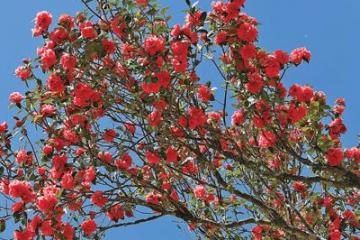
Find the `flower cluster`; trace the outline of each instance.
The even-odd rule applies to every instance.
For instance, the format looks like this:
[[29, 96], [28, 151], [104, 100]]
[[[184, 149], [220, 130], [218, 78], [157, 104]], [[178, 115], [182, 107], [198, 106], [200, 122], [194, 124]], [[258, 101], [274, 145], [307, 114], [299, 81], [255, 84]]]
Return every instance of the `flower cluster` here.
[[[311, 60], [311, 53], [305, 48], [298, 48], [289, 53], [279, 50], [268, 52], [258, 45], [259, 32], [257, 20], [243, 12], [244, 0], [214, 1], [210, 12], [204, 12], [190, 3], [183, 24], [170, 25], [166, 10], [147, 0], [125, 1], [100, 4], [88, 14], [81, 12], [74, 17], [65, 14], [60, 16], [56, 26], [52, 27], [52, 15], [44, 11], [36, 15], [33, 36], [43, 36], [45, 42], [37, 51], [35, 60], [25, 60], [15, 71], [16, 76], [29, 86], [27, 93], [14, 92], [9, 95], [9, 102], [20, 111], [14, 115], [14, 123], [0, 123], [0, 192], [15, 202], [0, 207], [10, 211], [0, 211], [0, 232], [11, 216], [3, 212], [11, 213], [20, 226], [12, 233], [15, 240], [30, 240], [40, 236], [70, 240], [79, 238], [99, 239], [107, 229], [149, 221], [167, 215], [176, 216], [188, 224], [190, 230], [209, 239], [236, 239], [240, 238], [267, 239], [357, 239], [360, 225], [357, 213], [360, 197], [360, 151], [358, 147], [343, 149], [340, 136], [346, 132], [344, 116], [345, 100], [338, 98], [334, 107], [327, 106], [325, 94], [307, 85], [293, 84], [287, 89], [282, 78], [286, 70]], [[214, 70], [209, 80], [199, 69], [205, 65], [206, 70]], [[31, 131], [38, 131], [34, 138], [40, 136], [37, 146], [29, 136]], [[45, 74], [38, 76], [38, 69]]]

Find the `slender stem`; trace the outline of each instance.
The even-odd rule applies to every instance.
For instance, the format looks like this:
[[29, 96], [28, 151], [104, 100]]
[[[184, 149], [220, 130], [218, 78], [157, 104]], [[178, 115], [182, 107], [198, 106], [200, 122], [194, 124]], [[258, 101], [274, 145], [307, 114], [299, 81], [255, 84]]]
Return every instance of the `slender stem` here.
[[97, 12], [93, 10], [85, 0], [81, 0], [84, 5], [85, 5], [88, 10], [96, 16], [103, 21], [105, 21]]

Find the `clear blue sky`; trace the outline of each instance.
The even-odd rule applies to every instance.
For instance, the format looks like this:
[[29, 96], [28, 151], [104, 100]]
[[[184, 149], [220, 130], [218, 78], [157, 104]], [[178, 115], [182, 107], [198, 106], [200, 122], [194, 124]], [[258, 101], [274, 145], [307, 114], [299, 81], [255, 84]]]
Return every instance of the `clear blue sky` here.
[[[318, 90], [323, 90], [327, 95], [329, 103], [333, 103], [337, 97], [344, 96], [347, 103], [347, 110], [344, 117], [348, 130], [344, 137], [344, 147], [348, 147], [358, 144], [357, 135], [360, 131], [360, 80], [358, 74], [360, 67], [360, 27], [360, 0], [344, 0], [340, 1], [330, 0], [304, 0], [300, 1], [278, 0], [249, 0], [244, 11], [257, 18], [260, 23], [260, 45], [266, 49], [271, 50], [282, 49], [290, 51], [294, 48], [305, 46], [312, 52], [312, 59], [309, 65], [305, 64], [298, 68], [290, 70], [285, 79], [287, 85], [297, 82], [303, 84], [308, 83]], [[42, 43], [39, 39], [34, 39], [31, 34], [32, 20], [38, 11], [47, 10], [51, 12], [56, 19], [60, 14], [65, 13], [73, 14], [83, 8], [79, 0], [56, 1], [42, 0], [14, 0], [1, 2], [2, 12], [0, 16], [1, 27], [0, 50], [0, 80], [1, 84], [0, 95], [0, 102], [1, 120], [11, 121], [11, 116], [8, 106], [8, 96], [12, 91], [25, 91], [23, 83], [14, 76], [14, 70], [21, 62], [22, 58], [35, 56], [37, 47]], [[119, 229], [110, 233], [106, 239], [139, 240], [147, 239], [166, 240], [186, 240], [193, 239], [187, 232], [185, 225], [181, 224], [183, 230], [179, 230], [174, 223], [170, 223], [175, 220], [168, 218], [151, 223]], [[173, 23], [182, 22], [183, 14], [180, 10], [186, 7], [184, 0], [160, 0], [163, 4], [171, 6], [170, 13], [174, 15]], [[208, 8], [211, 1], [207, 0], [200, 0], [200, 5], [204, 9]], [[212, 76], [208, 73], [203, 73], [203, 80], [217, 80], [205, 78]]]

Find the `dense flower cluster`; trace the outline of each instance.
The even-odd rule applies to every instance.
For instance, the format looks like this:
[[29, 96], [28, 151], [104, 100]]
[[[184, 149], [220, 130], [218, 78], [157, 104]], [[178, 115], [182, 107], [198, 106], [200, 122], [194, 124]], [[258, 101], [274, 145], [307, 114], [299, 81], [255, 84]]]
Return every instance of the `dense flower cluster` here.
[[[327, 105], [325, 94], [307, 85], [294, 84], [287, 89], [283, 83], [285, 70], [311, 60], [311, 53], [305, 48], [298, 48], [289, 53], [279, 50], [270, 53], [258, 46], [259, 33], [257, 20], [242, 11], [245, 0], [213, 1], [211, 11], [203, 12], [195, 5], [189, 5], [184, 24], [169, 25], [169, 17], [153, 1], [141, 0], [103, 2], [93, 10], [87, 1], [93, 15], [79, 13], [74, 17], [65, 14], [59, 17], [57, 25], [52, 28], [53, 16], [44, 10], [36, 15], [33, 36], [43, 36], [45, 44], [37, 49], [37, 59], [24, 61], [14, 72], [30, 89], [24, 94], [15, 91], [9, 95], [9, 102], [20, 110], [14, 117], [14, 124], [4, 122], [0, 124], [0, 194], [15, 201], [8, 206], [0, 205], [0, 232], [4, 223], [12, 217], [21, 225], [12, 233], [15, 240], [30, 240], [42, 236], [69, 240], [83, 238], [100, 239], [107, 229], [149, 221], [167, 215], [176, 216], [188, 224], [190, 230], [209, 239], [353, 239], [359, 239], [360, 223], [358, 214], [360, 195], [360, 149], [356, 147], [344, 149], [340, 139], [347, 130], [342, 116], [345, 109], [345, 99], [339, 98], [333, 108]], [[209, 64], [216, 71], [211, 82], [198, 75], [200, 64]], [[27, 130], [41, 133], [37, 146], [33, 144]], [[37, 75], [40, 69], [45, 75]]]

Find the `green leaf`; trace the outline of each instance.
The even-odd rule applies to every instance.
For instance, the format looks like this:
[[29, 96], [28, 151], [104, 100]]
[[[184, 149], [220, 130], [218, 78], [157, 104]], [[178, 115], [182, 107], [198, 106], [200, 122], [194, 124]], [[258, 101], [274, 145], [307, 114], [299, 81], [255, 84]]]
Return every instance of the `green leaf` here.
[[185, 0], [186, 4], [190, 7], [191, 7], [191, 3], [190, 0]]
[[162, 15], [166, 15], [170, 7], [165, 7], [166, 8], [162, 8], [160, 11], [161, 16]]
[[205, 20], [207, 16], [207, 12], [202, 12], [201, 17], [200, 15], [200, 20], [202, 21], [206, 21]]
[[0, 167], [0, 176], [2, 176], [4, 171], [4, 167]]
[[0, 222], [0, 232], [4, 232], [6, 228], [6, 224], [5, 220], [1, 219]]
[[17, 223], [21, 220], [21, 216], [22, 216], [21, 212], [16, 212], [13, 214], [14, 220], [14, 222]]

